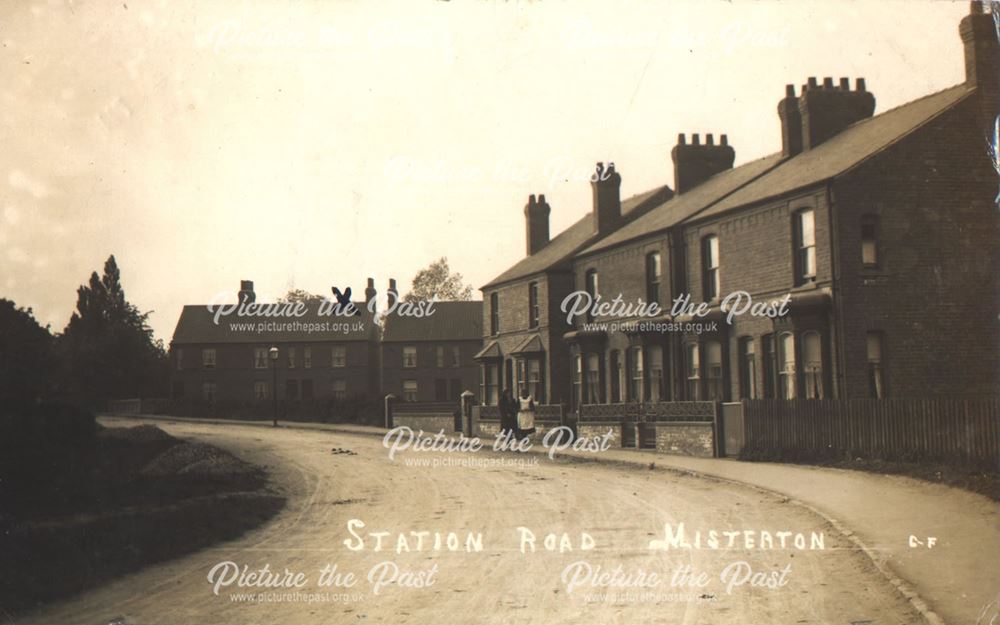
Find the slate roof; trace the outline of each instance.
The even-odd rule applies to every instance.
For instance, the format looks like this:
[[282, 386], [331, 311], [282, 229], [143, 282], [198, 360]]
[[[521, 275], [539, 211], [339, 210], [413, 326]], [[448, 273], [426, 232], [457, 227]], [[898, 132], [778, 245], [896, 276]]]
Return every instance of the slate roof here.
[[[320, 305], [311, 301], [307, 306], [305, 315], [301, 317], [272, 317], [232, 314], [220, 316], [218, 324], [214, 323], [215, 312], [205, 305], [185, 305], [178, 320], [172, 339], [172, 344], [247, 343], [276, 343], [373, 340], [377, 337], [377, 329], [363, 301], [354, 303], [362, 311], [360, 316], [351, 316], [320, 314]], [[361, 328], [356, 327], [360, 320]]]
[[874, 156], [919, 128], [940, 114], [950, 109], [966, 98], [972, 91], [963, 83], [936, 93], [931, 94], [854, 124], [818, 146], [799, 154], [695, 216], [692, 220], [715, 215], [734, 208], [755, 203], [834, 178]]
[[502, 359], [502, 352], [496, 340], [491, 340], [487, 345], [474, 356], [474, 360], [497, 359]]
[[384, 320], [383, 342], [418, 341], [434, 341], [481, 340], [483, 319], [482, 314], [483, 301], [441, 301], [433, 304], [434, 314], [426, 317], [410, 317], [393, 314], [387, 315]]
[[[562, 265], [568, 266], [569, 260], [580, 250], [598, 238], [594, 231], [592, 212], [588, 213], [554, 238], [544, 247], [535, 254], [524, 258], [482, 287], [484, 289], [531, 275], [558, 268]], [[631, 197], [622, 202], [622, 215], [626, 222], [665, 200], [673, 193], [669, 186], [662, 186]]]
[[781, 163], [781, 153], [765, 157], [719, 173], [684, 193], [677, 195], [583, 250], [582, 254], [587, 254], [605, 249], [667, 228], [693, 215]]

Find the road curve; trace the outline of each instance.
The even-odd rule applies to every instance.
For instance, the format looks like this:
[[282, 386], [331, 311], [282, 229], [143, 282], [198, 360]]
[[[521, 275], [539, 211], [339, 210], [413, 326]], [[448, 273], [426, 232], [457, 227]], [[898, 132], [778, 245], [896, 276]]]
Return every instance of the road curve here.
[[[105, 625], [116, 621], [140, 625], [294, 625], [357, 623], [468, 624], [653, 623], [722, 625], [874, 622], [880, 625], [921, 623], [919, 617], [860, 552], [818, 517], [777, 497], [728, 483], [658, 471], [640, 471], [596, 463], [562, 463], [511, 454], [405, 452], [392, 461], [376, 437], [280, 428], [167, 422], [160, 426], [175, 436], [213, 443], [270, 470], [275, 487], [289, 496], [289, 506], [267, 524], [237, 539], [152, 567], [85, 594], [18, 619], [19, 624]], [[690, 539], [695, 530], [750, 530], [756, 545], [747, 549], [742, 535], [734, 547], [650, 551], [650, 541], [664, 539], [664, 525], [683, 522]], [[263, 588], [221, 584], [216, 595], [208, 574], [218, 565], [217, 578], [227, 578], [227, 561], [253, 572], [267, 565], [272, 572], [302, 573], [306, 580], [297, 588]], [[619, 581], [638, 583], [643, 572], [647, 586], [592, 587], [583, 577], [584, 565], [577, 566], [580, 583], [571, 591], [561, 578], [567, 566], [579, 561], [608, 573], [621, 566]], [[823, 550], [759, 548], [763, 532], [824, 533]], [[353, 587], [317, 586], [320, 569], [335, 564], [337, 572], [356, 576]], [[774, 589], [745, 583], [729, 589], [720, 576], [728, 566], [738, 580], [749, 569], [761, 583], [784, 584]], [[703, 585], [672, 587], [672, 575], [681, 567], [703, 577]], [[572, 551], [546, 551], [543, 537], [550, 532], [565, 540]], [[522, 553], [519, 526], [536, 535], [536, 553]], [[356, 532], [365, 542], [362, 551], [348, 549], [359, 542], [347, 530], [351, 518], [365, 522]], [[482, 551], [465, 551], [468, 533], [482, 534]], [[388, 582], [376, 595], [368, 577], [373, 568]], [[388, 531], [382, 551], [375, 551], [371, 532]], [[447, 551], [448, 533], [454, 532], [460, 550]], [[594, 548], [582, 551], [582, 532], [593, 538]], [[430, 531], [419, 550], [413, 532]], [[411, 551], [396, 552], [400, 532]], [[434, 532], [442, 533], [442, 549], [434, 549]], [[163, 528], [165, 537], [184, 528]], [[651, 573], [659, 575], [659, 585], [651, 586]]]

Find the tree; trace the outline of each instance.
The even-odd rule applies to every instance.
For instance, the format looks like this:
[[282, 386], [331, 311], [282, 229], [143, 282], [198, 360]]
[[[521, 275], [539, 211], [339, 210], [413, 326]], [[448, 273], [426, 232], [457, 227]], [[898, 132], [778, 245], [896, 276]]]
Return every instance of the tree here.
[[66, 363], [66, 393], [92, 406], [99, 406], [113, 397], [166, 396], [167, 358], [162, 342], [156, 341], [148, 324], [149, 313], [140, 313], [136, 307], [127, 301], [120, 280], [120, 272], [113, 254], [105, 263], [103, 277], [93, 272], [87, 285], [79, 286], [77, 307], [59, 341], [59, 353]]
[[47, 395], [53, 382], [52, 336], [47, 328], [40, 325], [34, 317], [32, 309], [19, 308], [10, 300], [0, 298], [0, 405], [21, 405], [35, 401]]
[[290, 289], [286, 294], [278, 299], [278, 303], [286, 303], [303, 302], [308, 304], [325, 300], [324, 296], [311, 293], [302, 289]]
[[438, 300], [447, 301], [468, 301], [472, 299], [473, 289], [471, 285], [465, 284], [463, 276], [459, 273], [452, 273], [449, 267], [447, 257], [442, 257], [417, 273], [412, 282], [411, 290], [404, 296], [403, 301], [430, 300], [436, 296]]

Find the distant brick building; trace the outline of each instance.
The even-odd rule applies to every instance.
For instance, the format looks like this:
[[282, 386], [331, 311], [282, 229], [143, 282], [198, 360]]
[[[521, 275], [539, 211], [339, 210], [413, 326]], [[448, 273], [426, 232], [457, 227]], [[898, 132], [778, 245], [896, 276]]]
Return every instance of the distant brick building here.
[[[186, 305], [179, 319], [170, 346], [172, 376], [171, 399], [232, 405], [261, 403], [272, 400], [276, 365], [278, 399], [287, 402], [307, 402], [315, 400], [353, 401], [376, 401], [380, 398], [378, 359], [379, 329], [363, 301], [355, 303], [360, 312], [358, 316], [321, 315], [318, 303], [310, 302], [305, 316], [271, 318], [234, 314], [224, 316], [215, 324], [215, 314], [205, 305]], [[242, 281], [239, 301], [256, 301], [252, 282]], [[278, 351], [278, 359], [272, 363], [268, 352], [274, 346]], [[373, 283], [370, 279], [366, 299], [375, 298]]]
[[[402, 401], [415, 402], [457, 402], [464, 390], [479, 395], [479, 367], [474, 358], [482, 344], [482, 301], [443, 301], [433, 304], [434, 313], [427, 317], [411, 317], [388, 313], [383, 321], [384, 330], [381, 343], [381, 386], [383, 395], [392, 394]], [[395, 296], [394, 283], [390, 283], [390, 298]]]
[[[528, 202], [528, 256], [484, 288], [483, 378], [488, 386], [520, 380], [511, 370], [521, 345], [530, 340], [544, 357], [544, 397], [572, 405], [751, 398], [914, 397], [995, 394], [1000, 373], [997, 320], [1000, 225], [996, 204], [997, 178], [986, 147], [1000, 99], [1000, 62], [992, 17], [976, 2], [959, 28], [966, 59], [966, 82], [874, 116], [875, 99], [862, 80], [811, 79], [798, 90], [790, 84], [777, 107], [782, 144], [779, 152], [734, 168], [735, 153], [724, 136], [680, 136], [672, 152], [675, 185], [635, 199], [635, 210], [601, 220], [602, 187], [595, 183], [595, 212], [551, 241], [532, 230], [549, 208]], [[643, 328], [635, 317], [578, 318], [570, 328], [557, 310], [562, 297], [574, 290], [629, 301], [657, 301], [669, 309], [674, 298], [686, 294], [709, 307], [706, 317], [664, 314]], [[738, 316], [729, 323], [720, 302], [740, 290], [759, 302], [788, 298], [789, 313], [778, 318]]]

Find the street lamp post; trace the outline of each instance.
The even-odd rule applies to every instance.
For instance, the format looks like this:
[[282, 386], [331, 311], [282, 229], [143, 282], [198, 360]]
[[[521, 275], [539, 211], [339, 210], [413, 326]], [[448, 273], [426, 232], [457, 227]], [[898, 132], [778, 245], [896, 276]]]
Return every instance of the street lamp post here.
[[272, 346], [269, 350], [269, 356], [273, 373], [272, 398], [273, 396], [273, 427], [277, 427], [278, 413], [277, 384], [277, 367], [279, 355], [279, 351], [276, 346]]

